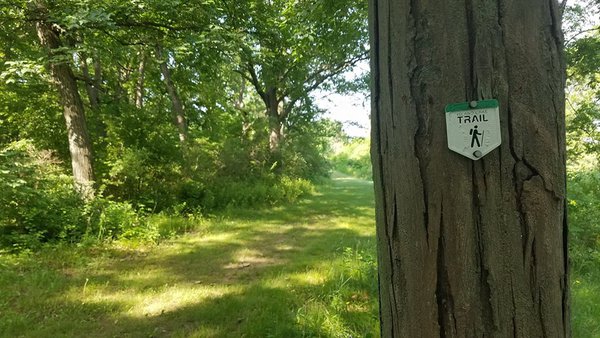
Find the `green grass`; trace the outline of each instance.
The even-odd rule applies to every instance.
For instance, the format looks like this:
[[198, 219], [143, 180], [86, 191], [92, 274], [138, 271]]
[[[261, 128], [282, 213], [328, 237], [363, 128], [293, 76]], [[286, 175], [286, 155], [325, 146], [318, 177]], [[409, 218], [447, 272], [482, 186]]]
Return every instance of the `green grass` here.
[[579, 274], [574, 270], [572, 278], [572, 305], [573, 311], [572, 315], [573, 337], [583, 337], [596, 338], [600, 337], [600, 273], [596, 271], [595, 273], [587, 274]]
[[318, 193], [296, 204], [266, 209], [250, 209], [231, 211], [196, 227], [196, 231], [156, 246], [112, 245], [100, 248], [53, 247], [37, 253], [0, 257], [0, 336], [7, 337], [338, 337], [378, 337], [376, 268], [372, 184], [365, 181], [339, 177], [329, 185], [321, 187]]
[[572, 324], [573, 332], [573, 337], [592, 338], [596, 338], [600, 337], [600, 249], [593, 249], [571, 245], [571, 262], [572, 266], [571, 273]]

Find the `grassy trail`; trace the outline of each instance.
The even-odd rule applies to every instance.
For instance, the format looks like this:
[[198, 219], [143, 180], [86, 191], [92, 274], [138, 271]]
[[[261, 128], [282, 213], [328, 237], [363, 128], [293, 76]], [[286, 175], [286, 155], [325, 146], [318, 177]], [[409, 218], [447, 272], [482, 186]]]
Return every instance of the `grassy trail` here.
[[115, 246], [97, 249], [55, 248], [24, 257], [0, 257], [0, 337], [267, 337], [366, 337], [378, 335], [376, 269], [372, 183], [339, 176], [313, 196], [294, 205], [255, 210], [237, 210], [203, 225], [202, 230], [156, 246], [135, 249]]

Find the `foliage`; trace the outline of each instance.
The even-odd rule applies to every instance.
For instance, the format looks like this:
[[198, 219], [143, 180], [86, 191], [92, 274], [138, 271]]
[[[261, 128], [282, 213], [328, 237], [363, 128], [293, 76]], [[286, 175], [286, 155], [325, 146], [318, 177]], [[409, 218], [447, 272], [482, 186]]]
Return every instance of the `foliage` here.
[[[281, 157], [281, 143], [288, 137], [288, 133], [295, 128], [306, 128], [319, 114], [309, 94], [318, 89], [333, 89], [341, 91], [353, 87], [343, 75], [359, 62], [368, 58], [367, 43], [366, 3], [362, 1], [332, 1], [314, 0], [302, 2], [287, 0], [269, 1], [260, 0], [256, 1], [229, 2], [225, 8], [226, 17], [225, 22], [234, 37], [233, 46], [240, 51], [236, 56], [238, 63], [235, 69], [253, 89], [254, 93], [263, 103], [263, 118], [267, 120], [272, 161], [279, 171], [289, 165]], [[308, 162], [315, 162], [309, 157]]]
[[[343, 85], [344, 79], [336, 76], [350, 65], [345, 61], [364, 58], [366, 45], [366, 12], [364, 3], [333, 3], [314, 1], [309, 8], [288, 1], [233, 3], [162, 1], [66, 0], [61, 2], [38, 0], [32, 2], [18, 0], [0, 10], [0, 21], [6, 29], [0, 36], [0, 147], [27, 138], [37, 149], [49, 149], [57, 159], [56, 171], [68, 173], [70, 156], [60, 97], [48, 71], [48, 64], [60, 62], [71, 69], [78, 83], [77, 94], [83, 99], [87, 124], [93, 144], [97, 199], [85, 207], [86, 212], [76, 227], [90, 238], [115, 239], [144, 228], [143, 215], [165, 212], [205, 213], [235, 205], [267, 205], [294, 200], [311, 189], [306, 180], [316, 181], [327, 175], [329, 167], [323, 155], [327, 149], [328, 121], [322, 120], [308, 93], [319, 85]], [[255, 50], [266, 71], [260, 74], [271, 81], [271, 74], [286, 74], [285, 79], [276, 83], [296, 104], [289, 105], [294, 110], [285, 126], [287, 139], [281, 146], [285, 170], [275, 172], [269, 148], [269, 123], [261, 97], [251, 87], [245, 67], [256, 42], [265, 46]], [[46, 19], [61, 41], [59, 53], [48, 53], [41, 48], [34, 24]], [[189, 140], [181, 143], [175, 123], [173, 91], [178, 95], [188, 127]], [[172, 83], [166, 85], [162, 65], [171, 71]], [[138, 235], [156, 239], [155, 230], [148, 229]], [[278, 53], [285, 46], [294, 49], [290, 55]], [[323, 15], [322, 9], [339, 13], [332, 17]], [[283, 17], [268, 15], [282, 11]], [[344, 34], [333, 33], [334, 27]]]
[[83, 202], [74, 191], [72, 179], [61, 170], [59, 163], [49, 151], [37, 151], [30, 142], [24, 141], [12, 143], [0, 150], [0, 245], [16, 249], [37, 247], [42, 242], [62, 240], [70, 241], [81, 236], [83, 232], [84, 218], [80, 211], [83, 207]]
[[339, 142], [335, 151], [331, 159], [334, 169], [342, 173], [356, 177], [371, 180], [372, 178], [372, 168], [370, 154], [370, 143], [369, 139], [363, 138], [356, 138], [345, 141]]
[[[600, 210], [598, 207], [598, 200], [600, 200], [600, 171], [593, 171], [591, 172], [580, 172], [570, 174], [569, 181], [569, 212], [570, 230], [571, 238], [574, 244], [573, 248], [578, 248], [572, 252], [572, 259], [578, 261], [577, 265], [581, 268], [585, 265], [593, 264], [594, 259], [588, 260], [592, 255], [600, 260]], [[587, 267], [594, 269], [591, 265]]]
[[211, 209], [229, 207], [250, 207], [264, 205], [271, 205], [283, 202], [294, 202], [300, 197], [305, 195], [313, 191], [313, 185], [307, 180], [284, 176], [274, 177], [269, 178], [265, 178], [253, 181], [220, 180], [218, 185], [214, 185], [207, 190], [203, 196], [200, 204], [207, 208]]
[[566, 8], [564, 28], [568, 37], [566, 47], [568, 80], [567, 85], [567, 142], [570, 167], [585, 167], [590, 158], [597, 162], [600, 156], [600, 23], [597, 18], [600, 11], [600, 2], [587, 0], [584, 4], [575, 4]]
[[88, 226], [85, 234], [88, 240], [93, 239], [99, 242], [117, 239], [129, 239], [134, 238], [140, 241], [152, 242], [155, 238], [154, 233], [151, 228], [147, 228], [145, 220], [129, 203], [123, 202], [116, 202], [101, 198], [97, 198], [86, 205], [86, 214], [88, 217]]
[[568, 180], [569, 201], [568, 211], [569, 215], [571, 275], [573, 306], [573, 336], [590, 337], [600, 335], [600, 322], [597, 315], [600, 311], [600, 286], [598, 282], [600, 278], [600, 232], [600, 210], [597, 205], [600, 198], [600, 172], [596, 170], [571, 173]]
[[[143, 203], [135, 206], [126, 200], [118, 201], [100, 195], [87, 202], [81, 200], [74, 189], [72, 179], [67, 175], [50, 152], [36, 150], [28, 140], [11, 144], [0, 152], [0, 202], [4, 207], [0, 208], [0, 222], [1, 246], [14, 250], [38, 248], [44, 242], [68, 241], [72, 243], [83, 241], [99, 242], [117, 240], [125, 240], [143, 243], [151, 243], [194, 228], [186, 222], [172, 221], [168, 219], [184, 215], [189, 219], [198, 221], [203, 212], [228, 207], [249, 207], [293, 202], [313, 191], [313, 184], [305, 179], [271, 175], [252, 180], [219, 177], [211, 183], [200, 185], [190, 180], [178, 185], [177, 204], [172, 204], [157, 216], [145, 216]], [[119, 169], [125, 179], [133, 179], [140, 187], [145, 177], [136, 171], [146, 168], [134, 154], [115, 164], [126, 166]], [[141, 191], [135, 191], [138, 197]]]
[[147, 237], [152, 233], [145, 229], [143, 219], [129, 203], [110, 201], [100, 196], [90, 201], [83, 201], [75, 191], [71, 177], [65, 174], [58, 161], [51, 152], [37, 150], [30, 141], [20, 141], [11, 144], [0, 151], [0, 206], [0, 230], [1, 246], [11, 250], [34, 249], [47, 242], [67, 242], [74, 243], [86, 238], [93, 238], [99, 241], [120, 238], [138, 238], [142, 240], [151, 240]]

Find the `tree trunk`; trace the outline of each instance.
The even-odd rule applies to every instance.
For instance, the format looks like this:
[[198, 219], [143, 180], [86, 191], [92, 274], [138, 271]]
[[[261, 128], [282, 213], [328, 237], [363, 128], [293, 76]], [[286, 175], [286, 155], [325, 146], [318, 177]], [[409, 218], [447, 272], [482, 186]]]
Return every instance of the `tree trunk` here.
[[93, 111], [97, 111], [99, 108], [99, 102], [100, 104], [98, 87], [96, 85], [96, 78], [95, 80], [96, 75], [92, 78], [89, 71], [89, 66], [87, 61], [87, 57], [86, 53], [81, 52], [79, 55], [81, 64], [80, 64], [82, 71], [88, 96], [89, 104], [90, 102], [90, 107]]
[[269, 148], [272, 153], [276, 153], [280, 151], [282, 139], [283, 139], [283, 127], [278, 111], [278, 104], [276, 101], [273, 105], [269, 106], [268, 110], [269, 128]]
[[281, 113], [280, 100], [278, 100], [275, 88], [270, 88], [266, 93], [264, 100], [265, 102], [269, 128], [269, 148], [273, 162], [276, 162], [276, 167], [280, 172], [283, 167], [283, 157], [281, 151], [281, 147], [284, 137], [283, 124], [284, 126], [284, 118]]
[[[454, 2], [393, 0], [370, 0], [370, 24], [372, 47], [372, 155], [376, 196], [380, 294], [381, 337], [570, 337], [565, 187], [564, 62], [559, 9], [556, 0], [500, 0], [492, 1], [470, 0]], [[447, 146], [444, 107], [449, 103], [492, 98], [499, 100], [502, 145], [478, 161], [473, 161], [449, 150]]]
[[171, 73], [166, 60], [163, 56], [162, 49], [159, 45], [156, 48], [157, 58], [159, 59], [161, 71], [166, 88], [172, 103], [174, 121], [179, 133], [179, 139], [182, 144], [186, 143], [188, 138], [187, 123], [184, 112], [183, 105], [175, 86], [172, 80]]
[[97, 53], [95, 51], [93, 57], [94, 74], [94, 78], [93, 82], [96, 93], [98, 104], [101, 102], [100, 94], [100, 90], [102, 85], [103, 80], [103, 76], [101, 64], [100, 59]]
[[[52, 25], [44, 19], [41, 19], [35, 23], [41, 45], [48, 50], [48, 55], [50, 59], [49, 65], [53, 81], [57, 85], [61, 100], [68, 134], [73, 176], [78, 189], [84, 198], [93, 197], [93, 183], [94, 179], [92, 151], [92, 145], [87, 128], [83, 104], [78, 89], [74, 73], [66, 60], [70, 56], [59, 49], [62, 47], [58, 32], [54, 30]], [[47, 11], [43, 3], [37, 2], [37, 8], [43, 18], [47, 18]]]
[[141, 109], [143, 108], [144, 94], [145, 75], [146, 59], [146, 54], [143, 50], [139, 53], [140, 60], [138, 68], [138, 76], [136, 84], [135, 97], [135, 102], [136, 108]]

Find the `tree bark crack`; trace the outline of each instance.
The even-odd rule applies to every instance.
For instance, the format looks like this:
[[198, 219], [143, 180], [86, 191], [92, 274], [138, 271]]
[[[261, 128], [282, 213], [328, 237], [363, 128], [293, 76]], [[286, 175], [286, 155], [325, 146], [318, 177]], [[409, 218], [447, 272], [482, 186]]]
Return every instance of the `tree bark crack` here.
[[[429, 212], [429, 197], [427, 177], [427, 171], [429, 152], [428, 154], [429, 142], [430, 116], [426, 110], [422, 109], [422, 103], [417, 99], [424, 96], [425, 94], [420, 86], [420, 72], [421, 68], [416, 57], [416, 51], [422, 49], [419, 45], [418, 36], [413, 33], [410, 37], [412, 50], [411, 54], [412, 56], [409, 62], [409, 72], [408, 76], [411, 96], [411, 102], [414, 106], [416, 116], [418, 121], [418, 125], [415, 129], [413, 136], [414, 144], [414, 153], [419, 169], [419, 174], [421, 182], [423, 195], [423, 221], [425, 240], [428, 247], [431, 247], [430, 239]], [[419, 22], [420, 14], [417, 9], [417, 0], [410, 0], [409, 23], [412, 31], [425, 31], [425, 28], [421, 29], [416, 29]]]
[[[388, 86], [391, 94], [388, 96], [389, 102], [389, 106], [391, 110], [390, 118], [392, 123], [392, 127], [396, 128], [395, 116], [394, 107], [395, 109], [394, 86], [393, 80], [394, 76], [392, 68], [393, 63], [392, 56], [392, 49], [393, 51], [392, 43], [392, 39], [391, 34], [388, 34], [387, 45], [387, 67], [388, 75], [387, 73], [388, 81]], [[391, 26], [391, 11], [390, 4], [391, 3], [387, 2], [388, 5], [387, 12], [388, 17], [387, 20], [388, 27], [386, 28], [388, 32], [392, 32], [394, 30]]]
[[470, 66], [469, 71], [466, 77], [465, 90], [466, 96], [467, 94], [466, 101], [476, 100], [479, 99], [477, 93], [476, 89], [477, 85], [475, 57], [476, 51], [476, 28], [474, 23], [473, 12], [474, 14], [473, 5], [473, 0], [465, 0], [465, 7], [467, 31], [469, 55], [469, 59], [467, 64]]
[[438, 317], [438, 321], [440, 337], [444, 338], [448, 336], [452, 337], [456, 336], [457, 330], [457, 321], [455, 316], [454, 301], [450, 284], [448, 268], [446, 265], [443, 237], [444, 225], [443, 215], [440, 220], [440, 233], [438, 237], [437, 259], [436, 260], [437, 278], [435, 294], [437, 305]]

